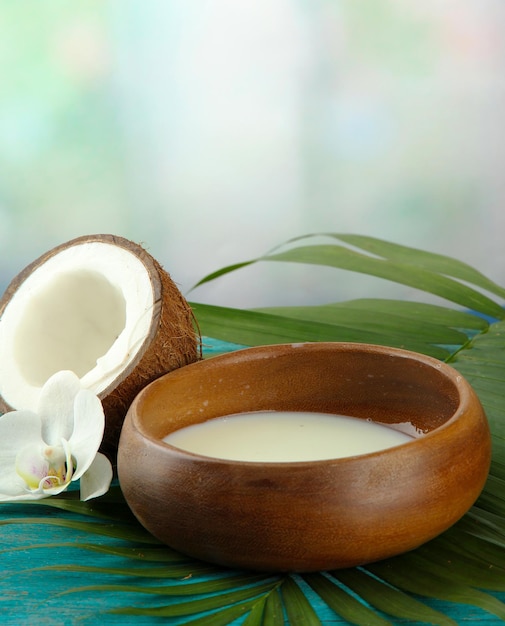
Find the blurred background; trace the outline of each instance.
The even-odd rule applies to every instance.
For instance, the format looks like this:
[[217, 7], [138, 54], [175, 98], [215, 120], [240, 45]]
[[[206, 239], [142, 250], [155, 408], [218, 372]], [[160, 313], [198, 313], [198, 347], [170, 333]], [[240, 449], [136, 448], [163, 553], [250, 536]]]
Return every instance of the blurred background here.
[[43, 252], [71, 238], [88, 233], [115, 233], [141, 243], [165, 266], [186, 296], [197, 301], [234, 306], [309, 303], [388, 294], [393, 287], [335, 271], [264, 263], [190, 292], [193, 283], [217, 268], [259, 256], [292, 237], [315, 232], [358, 233], [455, 256], [505, 284], [505, 178], [505, 3], [499, 0], [76, 0], [0, 0], [0, 287], [2, 291], [17, 272]]

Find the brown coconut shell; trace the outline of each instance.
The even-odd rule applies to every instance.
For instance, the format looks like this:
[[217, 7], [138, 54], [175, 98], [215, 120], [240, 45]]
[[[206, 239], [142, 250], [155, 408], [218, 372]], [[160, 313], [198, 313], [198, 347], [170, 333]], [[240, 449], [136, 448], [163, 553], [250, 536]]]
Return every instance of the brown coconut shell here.
[[[71, 247], [90, 242], [101, 242], [118, 246], [127, 250], [143, 263], [149, 275], [154, 295], [154, 308], [150, 327], [143, 343], [133, 360], [121, 371], [110, 385], [98, 394], [103, 406], [106, 420], [105, 432], [102, 449], [110, 456], [115, 456], [123, 422], [129, 407], [136, 395], [148, 384], [160, 376], [171, 371], [201, 359], [201, 340], [196, 321], [191, 308], [170, 276], [154, 258], [141, 246], [125, 238], [109, 234], [96, 234], [78, 237], [49, 250], [31, 263], [16, 276], [9, 285], [0, 300], [0, 321], [5, 308], [21, 285], [36, 269], [45, 263], [52, 257]], [[20, 407], [11, 407], [0, 394], [0, 414]]]

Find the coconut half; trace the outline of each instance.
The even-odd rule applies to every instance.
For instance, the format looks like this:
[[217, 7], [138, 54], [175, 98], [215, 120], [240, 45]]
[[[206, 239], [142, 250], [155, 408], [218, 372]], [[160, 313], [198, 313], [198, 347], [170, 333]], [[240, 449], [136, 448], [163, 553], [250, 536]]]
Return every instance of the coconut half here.
[[41, 388], [50, 376], [59, 370], [72, 370], [78, 375], [83, 386], [93, 391], [102, 401], [106, 417], [106, 441], [116, 446], [124, 417], [133, 399], [144, 386], [162, 374], [195, 361], [200, 357], [200, 342], [190, 307], [168, 274], [142, 247], [126, 239], [111, 235], [92, 235], [77, 238], [51, 250], [33, 262], [14, 278], [0, 301], [0, 413], [15, 409], [36, 409]]

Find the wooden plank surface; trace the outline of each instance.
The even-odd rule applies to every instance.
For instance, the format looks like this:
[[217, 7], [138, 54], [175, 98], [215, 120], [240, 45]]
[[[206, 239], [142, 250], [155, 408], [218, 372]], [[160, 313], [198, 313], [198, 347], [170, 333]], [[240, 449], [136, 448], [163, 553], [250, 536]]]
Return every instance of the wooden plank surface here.
[[[88, 574], [38, 570], [48, 566], [67, 564], [75, 564], [108, 567], [120, 567], [126, 560], [106, 555], [92, 553], [73, 547], [51, 547], [29, 548], [34, 545], [42, 544], [90, 542], [110, 544], [112, 540], [96, 537], [82, 532], [43, 525], [14, 524], [0, 527], [0, 623], [12, 626], [32, 625], [37, 626], [61, 626], [73, 624], [92, 625], [96, 624], [141, 626], [164, 623], [175, 624], [186, 624], [189, 618], [173, 621], [150, 617], [115, 615], [106, 612], [111, 609], [123, 606], [156, 606], [163, 603], [158, 597], [142, 594], [106, 592], [88, 592], [58, 595], [76, 587], [100, 584], [115, 584], [125, 582], [125, 578], [120, 576]], [[431, 601], [426, 603], [442, 611], [454, 619], [457, 624], [490, 626], [504, 623], [489, 614], [473, 607]], [[333, 626], [349, 623], [339, 619], [317, 596], [311, 595], [311, 600], [323, 624]], [[33, 512], [33, 507], [0, 505], [0, 521], [14, 517], [40, 515], [42, 509]], [[407, 622], [403, 620], [390, 620], [392, 624], [409, 624], [419, 626], [421, 622]], [[62, 513], [44, 509], [44, 515], [56, 517]], [[501, 599], [505, 601], [505, 594], [501, 594]], [[159, 585], [163, 581], [152, 581]]]

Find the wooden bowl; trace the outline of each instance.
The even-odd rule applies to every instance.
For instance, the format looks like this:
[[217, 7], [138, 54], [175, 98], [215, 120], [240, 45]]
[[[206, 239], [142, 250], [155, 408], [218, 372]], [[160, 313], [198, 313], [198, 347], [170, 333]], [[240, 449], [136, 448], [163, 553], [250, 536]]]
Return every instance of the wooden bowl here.
[[[482, 491], [489, 470], [491, 447], [489, 428], [479, 400], [466, 380], [448, 365], [417, 353], [385, 347], [351, 343], [309, 343], [249, 348], [185, 366], [158, 379], [141, 391], [128, 411], [120, 439], [118, 459], [119, 480], [127, 502], [142, 525], [164, 543], [192, 557], [227, 566], [264, 571], [316, 571], [349, 567], [379, 560], [413, 549], [444, 531], [464, 515]], [[224, 460], [183, 451], [163, 442], [163, 438], [175, 430], [219, 416], [259, 410], [294, 410], [342, 414], [398, 426], [407, 421], [422, 433], [407, 443], [377, 452], [331, 460], [295, 462], [257, 462]]]

